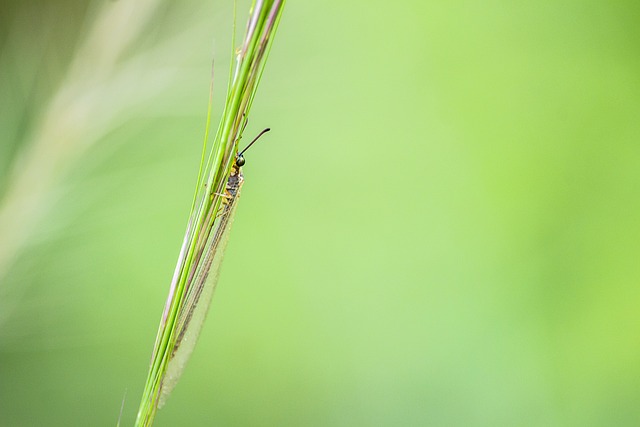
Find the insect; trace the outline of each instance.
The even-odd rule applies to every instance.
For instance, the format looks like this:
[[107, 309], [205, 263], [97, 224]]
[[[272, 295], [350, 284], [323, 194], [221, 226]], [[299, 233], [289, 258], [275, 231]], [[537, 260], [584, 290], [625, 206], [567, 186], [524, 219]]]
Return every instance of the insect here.
[[236, 155], [225, 189], [224, 194], [220, 194], [222, 203], [217, 215], [219, 220], [216, 225], [211, 231], [213, 236], [208, 244], [204, 249], [203, 260], [194, 274], [185, 293], [185, 298], [176, 320], [177, 325], [176, 329], [177, 337], [175, 341], [161, 386], [158, 407], [162, 407], [170, 393], [175, 386], [194, 348], [204, 322], [219, 276], [220, 268], [240, 194], [244, 179], [241, 168], [246, 163], [243, 155], [260, 137], [271, 129], [267, 127]]

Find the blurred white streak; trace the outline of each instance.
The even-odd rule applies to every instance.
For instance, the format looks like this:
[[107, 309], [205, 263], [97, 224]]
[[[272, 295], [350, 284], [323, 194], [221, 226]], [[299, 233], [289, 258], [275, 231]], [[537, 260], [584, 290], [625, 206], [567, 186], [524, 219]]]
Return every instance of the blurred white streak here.
[[[55, 186], [73, 163], [112, 126], [116, 117], [122, 113], [124, 107], [143, 102], [163, 88], [168, 80], [168, 76], [157, 75], [153, 78], [140, 80], [140, 69], [133, 71], [137, 61], [131, 60], [125, 68], [119, 63], [124, 53], [144, 30], [160, 1], [156, 0], [120, 0], [116, 2], [105, 2], [88, 32], [86, 39], [78, 49], [65, 78], [51, 99], [12, 168], [4, 196], [0, 203], [0, 289], [6, 275], [18, 256], [26, 247], [39, 222], [45, 218], [53, 200]], [[0, 311], [4, 317], [9, 315], [8, 306]]]

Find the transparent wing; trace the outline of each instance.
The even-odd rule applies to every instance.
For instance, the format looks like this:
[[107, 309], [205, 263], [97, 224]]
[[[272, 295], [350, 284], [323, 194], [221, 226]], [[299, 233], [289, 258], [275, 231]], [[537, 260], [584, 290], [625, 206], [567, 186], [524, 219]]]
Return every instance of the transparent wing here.
[[158, 407], [161, 408], [177, 383], [194, 348], [206, 317], [219, 276], [221, 264], [228, 240], [230, 228], [234, 218], [239, 196], [240, 186], [236, 194], [224, 207], [221, 218], [208, 245], [205, 249], [205, 255], [195, 272], [193, 279], [189, 283], [184, 302], [177, 318], [176, 327], [177, 338], [171, 352], [169, 362], [161, 385]]

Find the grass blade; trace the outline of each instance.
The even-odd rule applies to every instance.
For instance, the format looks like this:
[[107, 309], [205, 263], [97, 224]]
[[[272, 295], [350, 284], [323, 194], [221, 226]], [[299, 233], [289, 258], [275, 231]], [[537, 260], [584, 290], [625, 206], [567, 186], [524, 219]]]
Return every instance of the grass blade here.
[[[163, 383], [167, 379], [167, 390], [177, 382], [177, 375], [168, 380], [166, 377], [171, 360], [178, 354], [182, 336], [193, 313], [193, 304], [205, 304], [200, 308], [195, 308], [200, 312], [208, 307], [208, 301], [203, 301], [200, 294], [204, 292], [208, 299], [213, 290], [222, 254], [214, 252], [223, 250], [225, 233], [228, 229], [232, 212], [227, 215], [217, 215], [226, 207], [223, 195], [238, 151], [238, 142], [247, 119], [268, 55], [284, 4], [284, 0], [255, 0], [251, 8], [246, 33], [242, 46], [236, 56], [236, 65], [233, 69], [224, 109], [209, 156], [199, 174], [195, 200], [192, 209], [155, 343], [149, 371], [137, 417], [136, 426], [150, 426], [162, 399]], [[210, 277], [214, 280], [205, 280], [210, 289], [206, 290], [199, 289], [203, 278]], [[190, 341], [191, 346], [195, 344], [194, 336]], [[183, 351], [188, 356], [190, 349]], [[187, 359], [179, 361], [182, 365]]]

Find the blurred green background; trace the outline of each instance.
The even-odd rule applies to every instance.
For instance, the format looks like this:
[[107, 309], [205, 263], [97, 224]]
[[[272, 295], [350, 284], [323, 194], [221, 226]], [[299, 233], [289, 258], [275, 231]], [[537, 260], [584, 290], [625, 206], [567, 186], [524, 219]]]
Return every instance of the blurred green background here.
[[[640, 28], [640, 4], [636, 1], [288, 2], [247, 128], [249, 136], [268, 126], [274, 130], [248, 153], [243, 193], [214, 302], [200, 341], [179, 385], [155, 421], [162, 426], [640, 426]], [[231, 45], [232, 2], [124, 0], [96, 3], [40, 0], [2, 3], [0, 17], [0, 233], [0, 426], [114, 425], [126, 392], [122, 425], [133, 424], [157, 327], [185, 227], [199, 163], [212, 58], [216, 59], [216, 107], [222, 103]], [[249, 2], [238, 3], [238, 36], [243, 34]], [[95, 22], [106, 22], [94, 41]]]

